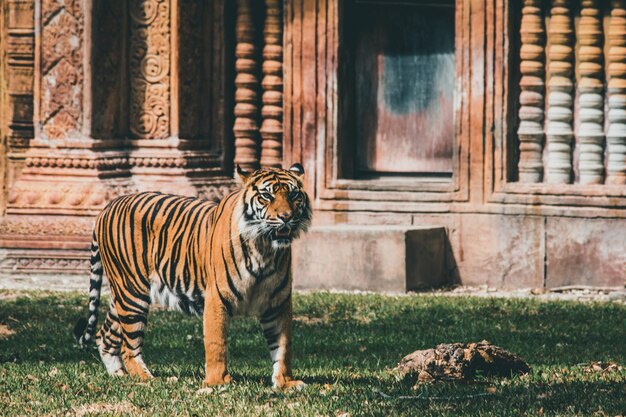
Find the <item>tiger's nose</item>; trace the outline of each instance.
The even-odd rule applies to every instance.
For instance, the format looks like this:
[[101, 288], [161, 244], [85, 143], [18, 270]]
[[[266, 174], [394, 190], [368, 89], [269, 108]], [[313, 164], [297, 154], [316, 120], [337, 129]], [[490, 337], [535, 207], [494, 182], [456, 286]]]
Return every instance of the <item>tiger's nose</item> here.
[[287, 222], [292, 218], [292, 213], [290, 212], [285, 212], [277, 214], [278, 218], [282, 220], [282, 221], [286, 223]]

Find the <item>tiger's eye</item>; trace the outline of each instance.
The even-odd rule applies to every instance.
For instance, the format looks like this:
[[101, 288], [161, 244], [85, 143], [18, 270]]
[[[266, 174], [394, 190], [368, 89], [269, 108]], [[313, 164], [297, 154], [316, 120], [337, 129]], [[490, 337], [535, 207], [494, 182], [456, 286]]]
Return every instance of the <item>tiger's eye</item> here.
[[263, 191], [260, 195], [260, 197], [268, 201], [272, 201], [273, 197], [270, 193], [264, 192]]
[[290, 200], [294, 200], [298, 198], [300, 194], [299, 191], [295, 190], [289, 193], [288, 197]]

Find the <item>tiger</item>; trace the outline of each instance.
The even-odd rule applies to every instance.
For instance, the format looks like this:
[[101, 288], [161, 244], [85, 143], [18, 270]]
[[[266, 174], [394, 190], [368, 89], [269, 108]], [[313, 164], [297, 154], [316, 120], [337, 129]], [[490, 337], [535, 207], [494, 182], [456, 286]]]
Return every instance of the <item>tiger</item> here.
[[303, 188], [304, 168], [297, 162], [288, 169], [266, 168], [248, 172], [237, 166], [234, 174], [241, 186], [219, 201], [150, 192], [143, 192], [119, 197], [109, 202], [96, 218], [91, 247], [91, 270], [89, 292], [88, 317], [79, 319], [74, 329], [74, 335], [79, 345], [84, 345], [93, 340], [97, 324], [103, 273], [107, 276], [111, 292], [108, 314], [94, 339], [107, 373], [114, 376], [129, 375], [145, 380], [153, 378], [141, 355], [149, 308], [153, 302], [193, 315], [202, 315], [205, 357], [205, 386], [223, 385], [232, 382], [227, 367], [227, 329], [232, 318], [238, 316], [258, 317], [273, 362], [271, 380], [274, 388], [285, 389], [305, 386], [302, 381], [294, 379], [291, 366], [292, 296], [291, 245], [311, 225], [312, 211], [309, 197]]

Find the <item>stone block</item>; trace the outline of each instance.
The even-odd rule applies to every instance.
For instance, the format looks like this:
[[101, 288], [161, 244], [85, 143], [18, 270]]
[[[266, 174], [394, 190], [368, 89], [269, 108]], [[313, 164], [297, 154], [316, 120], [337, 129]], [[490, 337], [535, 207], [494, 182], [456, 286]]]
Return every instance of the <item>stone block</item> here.
[[547, 288], [571, 285], [586, 285], [600, 287], [620, 287], [626, 285], [626, 229], [624, 220], [605, 219], [548, 218], [546, 232]]
[[544, 261], [544, 219], [537, 216], [523, 216], [480, 214], [465, 214], [460, 222], [460, 240], [461, 244], [454, 254], [459, 271], [460, 283], [464, 285], [486, 285], [492, 288], [531, 288], [543, 286]]
[[440, 286], [446, 283], [445, 268], [446, 233], [444, 227], [335, 225], [313, 227], [311, 231], [294, 243], [293, 254], [294, 286], [298, 289], [327, 289], [399, 292]]

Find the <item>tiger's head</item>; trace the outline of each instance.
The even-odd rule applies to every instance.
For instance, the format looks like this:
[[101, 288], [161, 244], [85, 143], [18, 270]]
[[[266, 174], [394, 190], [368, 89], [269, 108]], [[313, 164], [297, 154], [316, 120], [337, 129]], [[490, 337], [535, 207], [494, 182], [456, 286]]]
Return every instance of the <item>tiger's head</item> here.
[[292, 241], [302, 233], [307, 231], [311, 223], [312, 215], [309, 198], [303, 188], [304, 169], [301, 164], [296, 163], [287, 170], [276, 168], [261, 169], [251, 173], [246, 172], [237, 165], [236, 176], [243, 187], [243, 215], [239, 224], [242, 235], [254, 239], [260, 238], [271, 244], [274, 249], [289, 247]]

